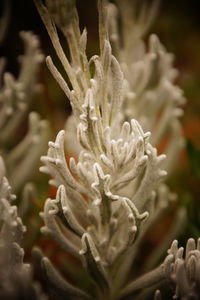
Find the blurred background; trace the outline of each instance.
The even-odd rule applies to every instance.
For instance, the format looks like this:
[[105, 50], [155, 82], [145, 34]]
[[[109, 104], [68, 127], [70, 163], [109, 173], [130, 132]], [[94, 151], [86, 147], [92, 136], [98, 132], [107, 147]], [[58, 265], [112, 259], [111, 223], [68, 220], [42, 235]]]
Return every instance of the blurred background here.
[[[196, 238], [200, 236], [200, 199], [199, 195], [200, 179], [200, 0], [188, 0], [184, 1], [180, 0], [163, 0], [160, 4], [160, 9], [156, 19], [149, 33], [156, 33], [168, 51], [174, 53], [175, 57], [174, 63], [179, 72], [177, 82], [184, 91], [187, 102], [184, 107], [185, 114], [181, 119], [186, 139], [186, 146], [177, 162], [177, 172], [170, 178], [169, 183], [172, 190], [177, 192], [180, 205], [185, 206], [187, 211], [187, 222], [183, 231], [179, 238], [181, 245], [190, 236]], [[31, 30], [40, 37], [42, 51], [45, 55], [51, 55], [57, 66], [62, 69], [56, 57], [49, 38], [32, 0], [11, 0], [11, 7], [10, 22], [3, 42], [0, 46], [0, 56], [6, 57], [7, 61], [6, 70], [11, 72], [17, 76], [19, 66], [16, 57], [23, 52], [23, 46], [18, 33], [23, 30]], [[71, 110], [69, 103], [46, 67], [44, 63], [41, 67], [38, 77], [38, 81], [43, 85], [42, 93], [34, 99], [31, 109], [39, 112], [42, 117], [50, 121], [52, 131], [53, 139], [58, 131], [64, 127], [65, 121]], [[86, 26], [88, 30], [88, 57], [98, 52], [98, 34], [96, 0], [76, 0], [80, 18], [80, 23], [82, 28]], [[37, 200], [37, 211], [42, 210], [42, 204], [46, 197], [46, 193], [54, 194], [54, 191], [47, 191], [44, 189]], [[44, 248], [47, 248], [51, 242], [43, 238], [40, 242], [40, 247], [43, 243]], [[162, 235], [162, 226], [160, 230], [156, 232], [157, 236]], [[2, 12], [3, 5], [3, 1], [0, 1], [0, 12]], [[58, 248], [51, 248], [53, 252], [57, 254]], [[48, 255], [52, 256], [52, 252]]]

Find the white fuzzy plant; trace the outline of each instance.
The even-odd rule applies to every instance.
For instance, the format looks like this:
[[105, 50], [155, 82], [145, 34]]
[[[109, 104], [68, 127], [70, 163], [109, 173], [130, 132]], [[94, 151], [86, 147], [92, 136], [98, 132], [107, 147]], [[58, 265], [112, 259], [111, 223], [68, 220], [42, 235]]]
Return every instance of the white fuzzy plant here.
[[21, 218], [18, 215], [18, 211], [17, 206], [12, 204], [16, 197], [12, 192], [11, 187], [6, 177], [6, 169], [2, 157], [0, 157], [0, 266], [1, 270], [0, 275], [0, 299], [24, 299], [45, 300], [46, 298], [40, 288], [40, 286], [32, 281], [32, 271], [29, 264], [24, 264], [24, 251], [20, 245], [22, 241], [24, 233], [26, 229], [22, 222]]
[[[164, 152], [167, 156], [163, 166], [165, 170], [169, 173], [173, 170], [177, 157], [184, 144], [184, 140], [180, 123], [179, 118], [183, 113], [182, 106], [185, 101], [182, 90], [174, 83], [177, 76], [178, 72], [173, 65], [173, 54], [168, 53], [155, 34], [152, 34], [149, 38], [147, 47], [143, 39], [156, 15], [159, 3], [159, 0], [151, 2], [145, 1], [142, 6], [139, 0], [132, 1], [128, 0], [116, 0], [117, 6], [112, 3], [108, 3], [108, 9], [109, 35], [114, 53], [121, 65], [125, 77], [124, 88], [123, 115], [124, 119], [129, 120], [133, 117], [138, 120], [145, 130], [150, 130], [152, 134], [150, 140], [153, 145], [157, 147], [165, 139], [165, 144]], [[120, 21], [120, 29], [119, 26], [119, 19]]]
[[[172, 85], [172, 81], [174, 72], [169, 65], [168, 57], [155, 37], [151, 38], [151, 51], [162, 57], [158, 65], [164, 68], [162, 75], [164, 86], [160, 82], [157, 88], [152, 91], [147, 82], [152, 79], [153, 65], [156, 55], [142, 53], [139, 65], [135, 61], [133, 68], [134, 72], [131, 83], [126, 66], [119, 62], [113, 54], [109, 39], [108, 8], [106, 0], [98, 0], [99, 22], [100, 53], [88, 59], [86, 54], [87, 34], [86, 28], [80, 33], [78, 14], [73, 0], [45, 0], [46, 5], [40, 0], [35, 0], [36, 5], [50, 37], [57, 54], [69, 79], [69, 84], [65, 81], [53, 63], [51, 57], [47, 57], [47, 64], [50, 70], [71, 103], [74, 118], [73, 123], [77, 127], [77, 139], [81, 149], [78, 155], [77, 162], [72, 156], [67, 163], [65, 149], [65, 131], [61, 130], [57, 136], [55, 142], [49, 142], [49, 149], [47, 155], [42, 157], [43, 165], [40, 170], [51, 176], [50, 184], [57, 187], [56, 199], [46, 199], [42, 215], [45, 223], [42, 232], [50, 235], [66, 250], [82, 262], [86, 270], [96, 284], [96, 288], [91, 295], [87, 294], [62, 278], [47, 258], [42, 258], [42, 265], [56, 297], [74, 299], [135, 299], [142, 299], [155, 292], [155, 299], [161, 298], [160, 288], [165, 284], [170, 283], [174, 286], [180, 286], [180, 281], [173, 275], [177, 273], [176, 263], [179, 258], [184, 269], [184, 263], [182, 252], [173, 245], [165, 261], [158, 267], [127, 284], [127, 277], [128, 271], [133, 264], [140, 243], [149, 227], [158, 217], [168, 202], [166, 187], [160, 184], [167, 175], [161, 166], [166, 155], [158, 155], [156, 150], [149, 141], [150, 133], [144, 132], [140, 124], [131, 115], [146, 122], [145, 129], [148, 125], [146, 115], [140, 115], [140, 103], [136, 105], [135, 97], [139, 99], [140, 94], [136, 89], [138, 80], [137, 75], [142, 77], [140, 90], [143, 90], [141, 104], [143, 106], [148, 97], [144, 95], [149, 87], [148, 95], [152, 99], [156, 109], [149, 115], [155, 118], [154, 114], [159, 112], [158, 106], [164, 105], [164, 117], [176, 119], [176, 105], [183, 101], [180, 90]], [[192, 280], [197, 280], [195, 267], [198, 263], [198, 259], [192, 259], [199, 255], [199, 245], [186, 263], [189, 261], [189, 273], [192, 267]], [[68, 43], [70, 55], [70, 61], [66, 56], [60, 43], [56, 27], [61, 31]], [[159, 103], [160, 98], [166, 92], [171, 93], [170, 85], [172, 89], [173, 100], [169, 96], [164, 103]], [[165, 130], [156, 137], [156, 131], [152, 139], [156, 145]], [[160, 120], [162, 126], [167, 126], [171, 123]], [[71, 135], [71, 143], [75, 143], [76, 137]], [[131, 104], [131, 96], [135, 100]], [[172, 101], [168, 105], [168, 98]], [[124, 111], [124, 106], [129, 108]]]

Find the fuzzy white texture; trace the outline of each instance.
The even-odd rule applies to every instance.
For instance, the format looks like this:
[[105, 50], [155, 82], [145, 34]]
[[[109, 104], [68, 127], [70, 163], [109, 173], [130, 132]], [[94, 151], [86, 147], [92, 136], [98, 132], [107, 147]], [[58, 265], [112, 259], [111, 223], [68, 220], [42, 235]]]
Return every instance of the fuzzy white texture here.
[[1, 256], [0, 260], [1, 268], [5, 266], [11, 270], [16, 267], [20, 269], [24, 267], [23, 262], [24, 251], [19, 245], [21, 242], [25, 228], [22, 223], [21, 218], [18, 217], [17, 208], [16, 206], [12, 205], [12, 201], [15, 199], [15, 195], [13, 195], [11, 191], [11, 187], [8, 182], [7, 178], [5, 176], [5, 168], [4, 163], [2, 158], [0, 156], [0, 222], [1, 220], [0, 237], [1, 243], [0, 250]]
[[[149, 130], [152, 133], [150, 141], [156, 147], [165, 142], [164, 152], [168, 156], [163, 165], [163, 167], [169, 172], [173, 171], [175, 162], [181, 149], [184, 145], [184, 140], [181, 126], [179, 118], [183, 113], [182, 107], [185, 102], [182, 89], [173, 83], [177, 76], [178, 72], [173, 65], [173, 54], [168, 53], [155, 34], [150, 35], [147, 47], [142, 39], [147, 32], [158, 8], [158, 1], [154, 1], [151, 5], [146, 2], [142, 5], [139, 5], [138, 1], [116, 0], [119, 9], [112, 3], [108, 4], [109, 35], [114, 53], [120, 63], [125, 77], [124, 87], [123, 118], [127, 120], [134, 118], [138, 120], [145, 130]], [[119, 30], [119, 17], [121, 27]]]
[[18, 212], [17, 206], [12, 204], [16, 197], [12, 192], [11, 187], [6, 177], [6, 169], [2, 158], [0, 155], [0, 266], [1, 270], [0, 275], [0, 299], [11, 299], [24, 297], [27, 299], [31, 297], [36, 300], [47, 300], [38, 283], [33, 282], [31, 266], [28, 264], [24, 263], [24, 250], [20, 245], [22, 241], [24, 233], [26, 232], [26, 228], [23, 224]]
[[190, 238], [186, 244], [186, 248], [178, 247], [178, 241], [174, 240], [169, 250], [168, 251], [168, 255], [165, 260], [163, 266], [165, 275], [167, 279], [171, 281], [171, 284], [175, 286], [174, 298], [186, 299], [190, 298], [195, 299], [199, 299], [200, 285], [199, 275], [200, 271], [200, 239], [198, 239], [196, 243], [194, 239]]
[[[171, 56], [167, 55], [155, 36], [150, 39], [150, 53], [143, 52], [139, 62], [135, 59], [128, 70], [127, 65], [119, 60], [113, 55], [108, 32], [109, 24], [108, 20], [109, 12], [107, 1], [98, 0], [99, 22], [100, 54], [95, 55], [88, 59], [86, 54], [87, 36], [86, 28], [80, 33], [77, 11], [73, 1], [67, 1], [66, 7], [62, 0], [55, 1], [51, 0], [46, 1], [46, 6], [39, 0], [35, 0], [36, 5], [50, 37], [57, 54], [69, 79], [68, 85], [53, 63], [51, 58], [47, 56], [47, 64], [54, 77], [70, 101], [73, 112], [70, 125], [71, 132], [60, 131], [57, 136], [55, 142], [49, 142], [49, 149], [47, 155], [41, 158], [44, 165], [40, 169], [51, 176], [50, 183], [58, 188], [56, 198], [46, 200], [42, 215], [45, 225], [41, 231], [49, 234], [67, 251], [82, 260], [84, 266], [98, 286], [98, 292], [96, 296], [100, 299], [116, 299], [121, 285], [125, 284], [126, 276], [137, 252], [137, 248], [147, 229], [168, 204], [168, 189], [162, 182], [168, 173], [161, 167], [166, 155], [158, 155], [155, 147], [150, 143], [150, 139], [157, 145], [166, 131], [165, 127], [171, 123], [170, 116], [177, 117], [174, 113], [177, 103], [181, 103], [182, 95], [179, 89], [171, 84], [175, 74], [170, 64]], [[79, 144], [78, 154], [76, 158], [72, 157], [67, 162], [65, 148], [66, 134], [70, 136], [67, 140], [75, 145]], [[66, 57], [58, 37], [56, 26], [60, 29], [68, 43], [70, 54], [70, 60]], [[158, 112], [162, 106], [164, 115], [159, 122], [161, 132], [158, 135], [153, 126]], [[149, 282], [160, 281], [163, 275], [159, 268]], [[51, 265], [45, 264], [47, 274], [57, 274]], [[145, 132], [135, 117], [140, 120], [146, 130], [148, 126], [153, 132], [152, 138], [149, 131]], [[157, 83], [157, 71], [161, 66], [162, 80]], [[145, 285], [146, 277], [139, 282], [141, 291]], [[150, 111], [143, 111], [147, 102]], [[77, 142], [73, 133], [77, 128]], [[54, 275], [49, 275], [49, 279], [52, 283]], [[140, 47], [144, 42], [139, 41]], [[133, 282], [133, 291], [135, 286]]]

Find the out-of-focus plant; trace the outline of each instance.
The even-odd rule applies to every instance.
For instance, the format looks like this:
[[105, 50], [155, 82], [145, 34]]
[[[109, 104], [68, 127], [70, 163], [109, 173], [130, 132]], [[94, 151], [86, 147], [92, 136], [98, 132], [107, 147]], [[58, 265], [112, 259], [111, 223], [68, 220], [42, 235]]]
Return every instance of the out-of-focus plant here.
[[0, 128], [1, 132], [0, 139], [0, 153], [4, 158], [8, 173], [9, 179], [14, 191], [19, 192], [25, 183], [30, 179], [32, 174], [35, 170], [35, 166], [44, 150], [49, 136], [48, 131], [48, 125], [47, 121], [41, 120], [38, 114], [34, 112], [29, 114], [29, 124], [28, 132], [23, 139], [16, 146], [12, 142], [16, 134], [16, 131], [20, 129], [20, 125], [27, 114], [32, 98], [38, 89], [38, 85], [36, 81], [36, 77], [39, 65], [43, 61], [43, 56], [39, 49], [39, 41], [37, 37], [30, 32], [21, 32], [20, 34], [25, 46], [25, 53], [20, 59], [21, 68], [17, 79], [14, 78], [13, 75], [7, 72], [3, 74], [3, 68], [5, 61], [2, 57], [0, 61], [1, 67], [1, 75], [3, 78], [3, 82], [0, 88]]
[[145, 130], [149, 130], [151, 134], [150, 140], [154, 146], [158, 147], [162, 144], [162, 150], [167, 156], [163, 166], [169, 174], [174, 167], [179, 153], [184, 144], [184, 140], [180, 123], [178, 119], [183, 113], [181, 106], [183, 105], [185, 101], [182, 90], [174, 83], [178, 73], [173, 64], [173, 54], [168, 53], [155, 34], [150, 35], [147, 46], [143, 39], [157, 12], [159, 1], [154, 1], [150, 4], [146, 1], [141, 5], [138, 1], [120, 0], [116, 0], [117, 6], [112, 3], [108, 4], [108, 16], [109, 34], [113, 50], [115, 55], [119, 61], [125, 77], [124, 88], [123, 117], [125, 120], [129, 120], [133, 117], [138, 120]]
[[[35, 233], [26, 239], [26, 245], [29, 245], [30, 243], [38, 233], [39, 229], [39, 217], [33, 213], [35, 209], [31, 211], [36, 189], [33, 184], [29, 182], [38, 171], [40, 156], [45, 152], [50, 134], [48, 121], [42, 120], [37, 112], [30, 112], [30, 108], [33, 100], [40, 90], [40, 86], [37, 78], [40, 65], [44, 58], [40, 48], [39, 38], [31, 32], [22, 31], [20, 35], [24, 45], [24, 54], [19, 57], [19, 69], [18, 74], [15, 78], [10, 72], [3, 71], [6, 69], [6, 59], [3, 57], [0, 58], [0, 145], [0, 155], [3, 157], [7, 172], [7, 176], [14, 192], [18, 195], [18, 212], [23, 221], [27, 223], [34, 219], [35, 226], [31, 233], [35, 230]], [[0, 42], [3, 43], [3, 38], [5, 35], [6, 30], [9, 25], [9, 16], [11, 7], [9, 1], [5, 1], [5, 10], [0, 21], [2, 25], [0, 29]]]
[[27, 231], [21, 219], [18, 215], [18, 211], [16, 206], [11, 203], [15, 200], [15, 195], [12, 194], [11, 187], [5, 175], [5, 166], [2, 158], [0, 156], [0, 270], [0, 298], [9, 300], [18, 299], [36, 299], [45, 300], [46, 298], [37, 283], [33, 282], [31, 266], [23, 262], [24, 256], [24, 251], [20, 245], [22, 241], [24, 232]]

